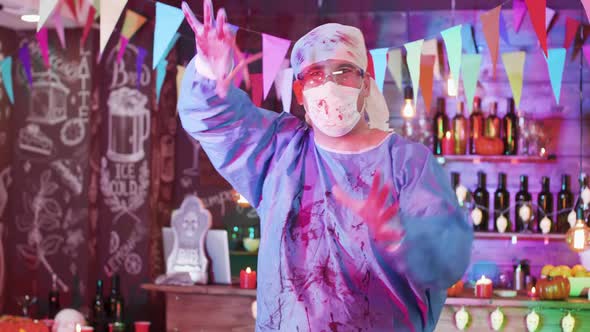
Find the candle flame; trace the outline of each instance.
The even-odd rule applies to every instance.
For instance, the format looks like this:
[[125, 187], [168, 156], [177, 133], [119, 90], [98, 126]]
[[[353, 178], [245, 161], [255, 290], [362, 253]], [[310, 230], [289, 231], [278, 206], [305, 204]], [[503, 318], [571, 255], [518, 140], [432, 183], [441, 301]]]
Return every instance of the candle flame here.
[[536, 294], [536, 289], [534, 285], [531, 290], [532, 294]]
[[249, 273], [247, 274], [251, 273], [251, 268], [249, 267], [246, 268], [246, 273]]
[[450, 139], [451, 137], [451, 132], [449, 131], [447, 131], [445, 135], [447, 139]]
[[81, 326], [80, 324], [76, 324], [75, 329], [76, 332], [81, 332]]

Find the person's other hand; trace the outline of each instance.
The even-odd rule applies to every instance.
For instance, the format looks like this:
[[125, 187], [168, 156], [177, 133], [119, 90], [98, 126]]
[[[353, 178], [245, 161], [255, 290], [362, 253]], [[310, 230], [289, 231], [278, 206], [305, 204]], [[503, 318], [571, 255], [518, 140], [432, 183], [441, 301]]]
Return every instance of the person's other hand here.
[[213, 6], [211, 0], [205, 0], [203, 4], [204, 8], [203, 24], [197, 19], [187, 3], [183, 2], [181, 7], [186, 18], [194, 33], [196, 42], [197, 56], [204, 66], [208, 66], [217, 81], [223, 80], [229, 73], [232, 63], [232, 51], [235, 46], [235, 36], [230, 29], [227, 23], [227, 16], [224, 8], [218, 10], [215, 23], [213, 20]]
[[334, 186], [332, 191], [336, 199], [342, 204], [353, 211], [365, 221], [370, 231], [377, 241], [398, 242], [403, 237], [403, 233], [393, 229], [388, 224], [396, 215], [400, 206], [397, 204], [390, 206], [385, 206], [387, 200], [393, 193], [391, 186], [386, 184], [381, 187], [380, 182], [381, 174], [377, 172], [374, 177], [371, 189], [369, 195], [366, 200], [358, 200], [351, 197], [338, 186]]

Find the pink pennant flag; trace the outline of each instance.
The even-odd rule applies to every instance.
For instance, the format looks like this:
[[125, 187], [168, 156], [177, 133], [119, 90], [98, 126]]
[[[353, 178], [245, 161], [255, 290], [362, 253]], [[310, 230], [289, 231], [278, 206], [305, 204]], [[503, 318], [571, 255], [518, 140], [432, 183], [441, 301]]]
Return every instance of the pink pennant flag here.
[[590, 0], [581, 0], [584, 7], [589, 21], [590, 21]]
[[76, 7], [75, 0], [64, 0], [65, 4], [66, 4], [73, 15], [74, 18], [77, 22], [78, 20]]
[[534, 29], [537, 35], [542, 49], [546, 58], [548, 55], [547, 37], [546, 22], [546, 0], [525, 0], [530, 16]]
[[515, 32], [518, 32], [522, 24], [527, 11], [526, 6], [524, 0], [514, 0], [513, 3], [513, 23]]
[[255, 74], [250, 74], [251, 86], [251, 97], [254, 105], [255, 105], [260, 108], [262, 101], [262, 92], [263, 75], [259, 73]]
[[489, 50], [492, 62], [493, 68], [492, 74], [494, 78], [496, 74], [496, 69], [498, 60], [499, 50], [499, 27], [501, 10], [501, 6], [497, 6], [497, 7], [481, 15], [480, 18], [482, 22], [483, 31]]
[[556, 14], [556, 12], [555, 10], [550, 8], [546, 8], [545, 25], [547, 31], [549, 31], [552, 22]]
[[262, 33], [263, 45], [263, 86], [264, 90], [263, 99], [266, 99], [272, 85], [280, 69], [292, 41]]
[[94, 6], [90, 6], [88, 12], [87, 18], [86, 21], [81, 40], [81, 45], [84, 46], [88, 36], [91, 27], [94, 20], [96, 10]]
[[590, 45], [585, 45], [583, 48], [583, 53], [585, 57], [588, 62], [588, 65], [590, 65]]
[[64, 29], [62, 19], [60, 12], [61, 8], [61, 4], [59, 4], [53, 15], [53, 21], [54, 19], [55, 28], [61, 45], [65, 50], [66, 46], [66, 43]]
[[566, 17], [566, 28], [564, 44], [564, 48], [568, 49], [571, 45], [575, 39], [578, 30], [580, 25], [580, 23], [578, 20], [570, 18], [571, 17]]
[[44, 62], [46, 68], [49, 69], [50, 67], [49, 56], [48, 41], [48, 37], [47, 28], [43, 27], [36, 35], [36, 38], [38, 42], [39, 46]]
[[117, 63], [120, 63], [121, 61], [127, 45], [129, 41], [127, 38], [122, 35], [120, 36], [119, 49], [117, 55], [117, 60], [116, 58]]

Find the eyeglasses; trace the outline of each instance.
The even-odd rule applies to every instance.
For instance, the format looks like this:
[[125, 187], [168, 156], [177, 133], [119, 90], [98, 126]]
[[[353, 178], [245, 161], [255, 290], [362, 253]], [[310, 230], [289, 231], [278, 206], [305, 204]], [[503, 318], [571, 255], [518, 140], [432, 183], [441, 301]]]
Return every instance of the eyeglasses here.
[[333, 82], [340, 85], [352, 87], [358, 87], [362, 78], [364, 77], [364, 70], [351, 66], [342, 66], [332, 71], [325, 71], [327, 70], [322, 68], [312, 69], [298, 74], [297, 79], [303, 82], [303, 86], [306, 88], [313, 88], [322, 85], [327, 82], [328, 78], [331, 77]]

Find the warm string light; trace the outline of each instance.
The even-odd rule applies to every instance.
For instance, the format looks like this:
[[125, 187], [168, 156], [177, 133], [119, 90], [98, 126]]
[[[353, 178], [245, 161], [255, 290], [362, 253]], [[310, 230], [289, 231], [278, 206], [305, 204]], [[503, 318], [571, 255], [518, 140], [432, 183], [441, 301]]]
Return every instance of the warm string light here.
[[580, 207], [577, 212], [577, 219], [576, 223], [573, 228], [569, 229], [566, 235], [566, 241], [571, 250], [576, 252], [580, 252], [586, 250], [590, 241], [590, 229], [585, 224], [583, 220], [583, 211]]
[[401, 113], [402, 117], [407, 120], [414, 118], [416, 114], [416, 111], [414, 107], [413, 94], [413, 89], [410, 87], [406, 87], [404, 90], [404, 104], [402, 108]]
[[458, 91], [457, 84], [452, 75], [450, 72], [447, 81], [447, 93], [449, 97], [457, 97], [458, 93]]

